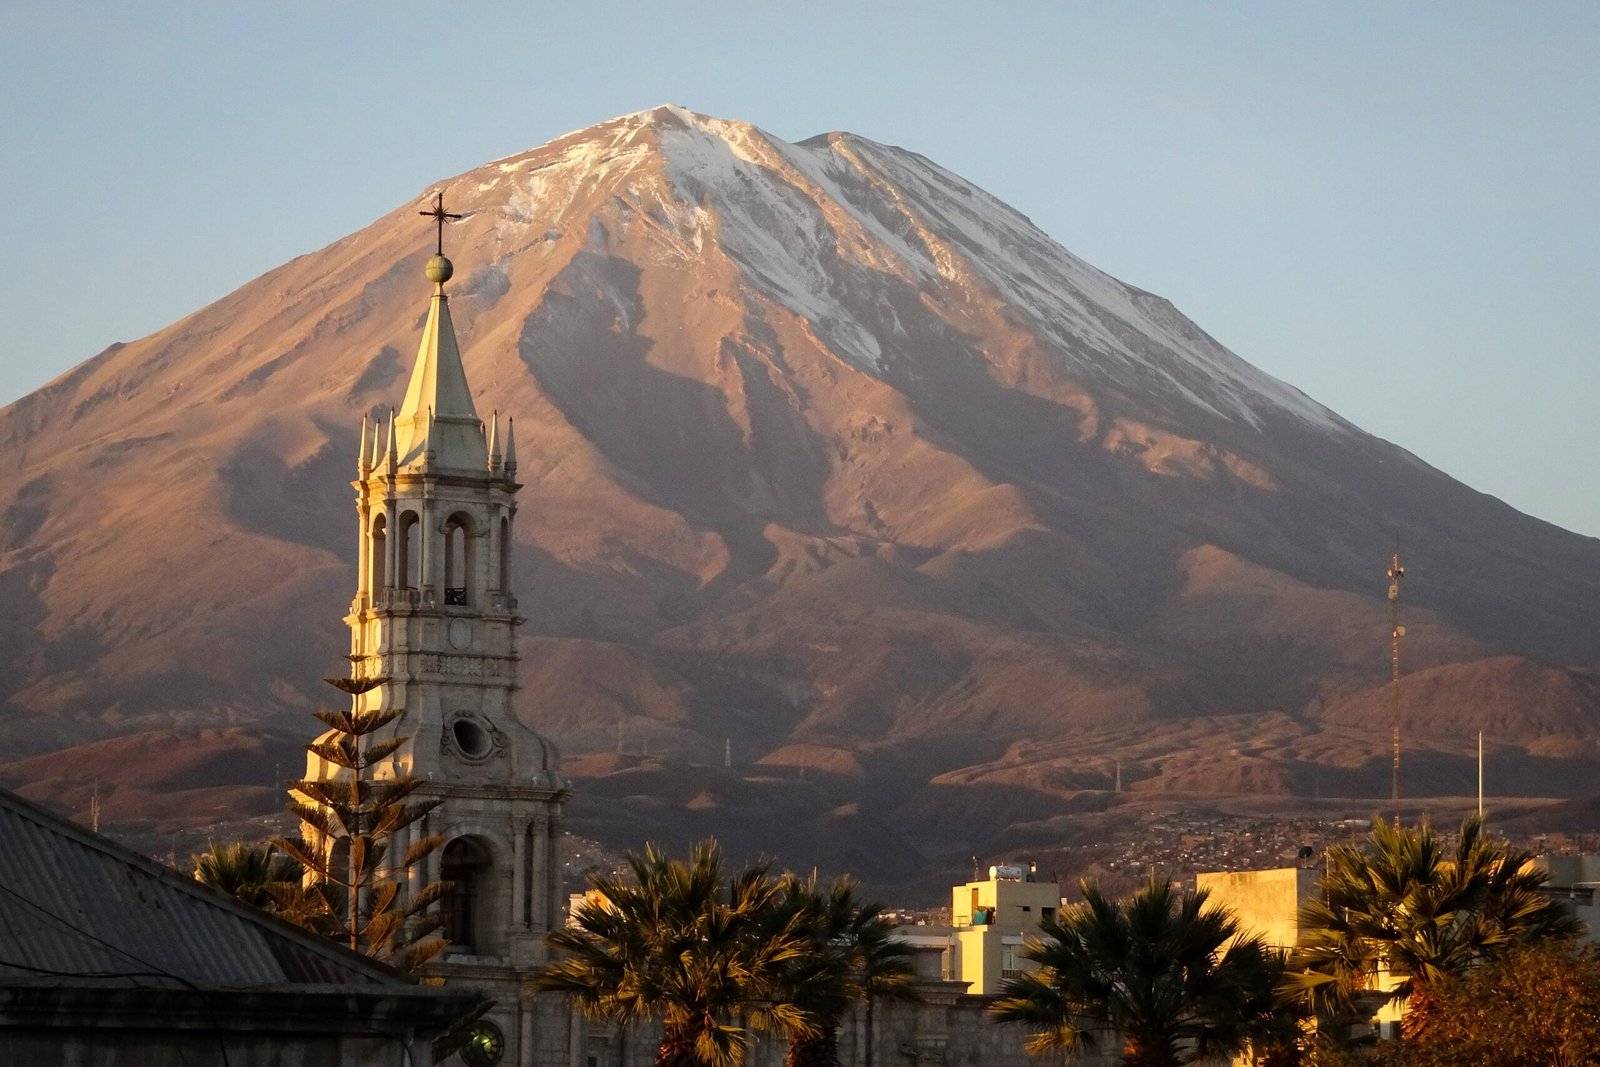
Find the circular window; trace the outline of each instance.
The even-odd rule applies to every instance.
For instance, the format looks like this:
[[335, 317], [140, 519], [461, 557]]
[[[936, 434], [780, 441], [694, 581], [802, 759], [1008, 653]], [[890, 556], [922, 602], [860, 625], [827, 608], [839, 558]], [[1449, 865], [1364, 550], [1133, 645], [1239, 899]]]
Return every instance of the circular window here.
[[479, 1020], [469, 1028], [466, 1041], [460, 1051], [460, 1059], [470, 1067], [493, 1067], [501, 1062], [505, 1049], [504, 1036], [495, 1024], [486, 1020]]
[[488, 755], [492, 748], [492, 739], [487, 731], [470, 717], [460, 717], [452, 723], [452, 735], [457, 748], [465, 756], [471, 759], [480, 759]]

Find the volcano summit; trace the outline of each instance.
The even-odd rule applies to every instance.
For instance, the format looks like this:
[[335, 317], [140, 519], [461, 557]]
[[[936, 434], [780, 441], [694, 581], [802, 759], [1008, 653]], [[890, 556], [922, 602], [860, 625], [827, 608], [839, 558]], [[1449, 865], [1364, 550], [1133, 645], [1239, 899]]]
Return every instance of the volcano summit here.
[[148, 338], [111, 348], [0, 413], [0, 681], [7, 776], [35, 795], [70, 804], [98, 777], [111, 820], [279, 803], [267, 766], [302, 734], [318, 678], [345, 645], [340, 619], [356, 580], [349, 492], [363, 414], [387, 418], [415, 351], [424, 242], [415, 213], [440, 192], [463, 219], [450, 227], [453, 311], [477, 411], [517, 410], [522, 681], [516, 714], [562, 744], [580, 788], [571, 815], [620, 843], [710, 830], [806, 862], [891, 872], [1043, 823], [1120, 779], [1130, 791], [1388, 796], [1388, 629], [1383, 573], [1397, 533], [1405, 549], [1406, 793], [1470, 792], [1473, 735], [1489, 731], [1502, 793], [1570, 795], [1600, 766], [1600, 541], [1568, 533], [1467, 488], [1235, 357], [1167, 302], [1084, 264], [1007, 205], [919, 155], [840, 132], [789, 144], [750, 126], [665, 107], [612, 120], [443, 182], [360, 231], [277, 269]]

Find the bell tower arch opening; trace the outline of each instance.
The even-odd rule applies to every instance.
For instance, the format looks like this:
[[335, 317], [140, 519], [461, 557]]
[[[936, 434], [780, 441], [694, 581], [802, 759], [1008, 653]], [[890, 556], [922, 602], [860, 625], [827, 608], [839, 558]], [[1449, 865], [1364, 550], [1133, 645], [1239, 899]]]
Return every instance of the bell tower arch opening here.
[[475, 548], [476, 538], [471, 516], [463, 512], [456, 512], [448, 518], [443, 529], [445, 565], [445, 605], [468, 606], [475, 602], [473, 583], [476, 569]]
[[377, 598], [385, 588], [387, 579], [386, 570], [387, 520], [383, 514], [378, 514], [372, 521], [370, 531], [368, 588], [372, 597]]
[[421, 586], [420, 576], [421, 564], [420, 525], [418, 515], [413, 511], [406, 511], [400, 517], [396, 533], [395, 578], [397, 585], [403, 588], [415, 590]]
[[509, 590], [510, 550], [510, 521], [509, 517], [502, 516], [499, 523], [499, 535], [497, 559], [498, 566], [497, 589], [502, 593]]

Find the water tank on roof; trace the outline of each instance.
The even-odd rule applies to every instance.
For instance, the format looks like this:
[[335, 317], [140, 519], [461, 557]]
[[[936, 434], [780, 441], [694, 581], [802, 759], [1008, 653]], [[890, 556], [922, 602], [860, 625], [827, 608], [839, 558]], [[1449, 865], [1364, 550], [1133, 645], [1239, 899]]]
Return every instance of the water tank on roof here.
[[989, 867], [990, 880], [1005, 880], [1020, 881], [1024, 877], [1024, 871], [1020, 866], [1008, 865], [998, 865]]

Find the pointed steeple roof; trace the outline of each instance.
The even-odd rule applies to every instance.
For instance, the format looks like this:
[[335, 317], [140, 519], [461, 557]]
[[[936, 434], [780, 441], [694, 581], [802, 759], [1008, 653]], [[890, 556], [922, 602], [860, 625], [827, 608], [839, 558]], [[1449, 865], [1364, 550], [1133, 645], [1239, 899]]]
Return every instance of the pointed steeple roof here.
[[401, 467], [431, 466], [480, 472], [488, 462], [481, 424], [472, 401], [443, 285], [453, 274], [453, 264], [440, 253], [430, 258], [424, 271], [435, 286], [411, 378], [396, 423]]
[[388, 426], [388, 434], [384, 465], [386, 472], [392, 474], [398, 465], [397, 423], [399, 419], [391, 408]]
[[367, 466], [369, 471], [380, 469], [384, 461], [386, 440], [384, 419], [380, 416], [375, 422], [371, 445], [370, 461]]

